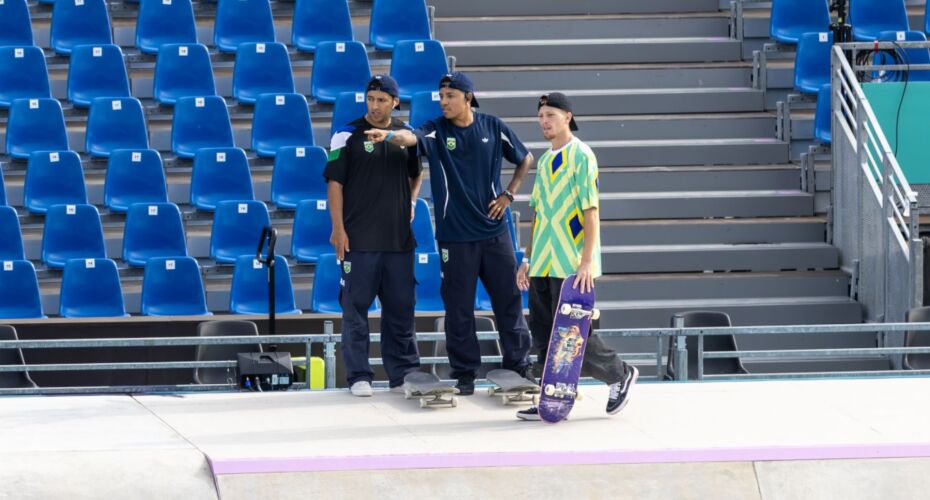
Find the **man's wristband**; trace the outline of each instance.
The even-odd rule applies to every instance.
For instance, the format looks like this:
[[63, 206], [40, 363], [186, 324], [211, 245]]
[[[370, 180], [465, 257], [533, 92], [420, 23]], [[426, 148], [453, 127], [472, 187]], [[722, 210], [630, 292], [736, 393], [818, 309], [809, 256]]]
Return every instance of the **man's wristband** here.
[[514, 201], [514, 195], [508, 190], [504, 190], [502, 194], [508, 198], [511, 203]]
[[387, 142], [389, 142], [395, 135], [394, 131], [390, 131], [388, 135], [386, 136], [384, 141]]
[[529, 265], [531, 262], [529, 258], [527, 257], [523, 257], [522, 262], [523, 263]]

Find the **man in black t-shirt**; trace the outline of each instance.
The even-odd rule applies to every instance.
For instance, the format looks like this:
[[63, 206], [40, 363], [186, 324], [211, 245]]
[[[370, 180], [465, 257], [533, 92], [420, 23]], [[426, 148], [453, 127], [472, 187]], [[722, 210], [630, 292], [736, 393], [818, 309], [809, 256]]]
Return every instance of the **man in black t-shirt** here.
[[421, 182], [421, 165], [415, 148], [407, 148], [386, 142], [375, 144], [363, 132], [374, 127], [387, 130], [405, 129], [407, 125], [392, 116], [392, 111], [399, 105], [398, 86], [390, 76], [378, 75], [371, 79], [366, 88], [367, 114], [338, 130], [332, 137], [329, 159], [324, 175], [328, 182], [328, 203], [333, 226], [331, 241], [342, 266], [340, 299], [343, 311], [342, 351], [351, 392], [357, 396], [370, 396], [373, 373], [368, 361], [369, 345], [368, 311], [377, 296], [381, 303], [382, 357], [392, 390], [401, 390], [405, 374], [419, 369], [419, 357], [415, 339], [414, 316], [415, 297], [414, 252], [416, 244], [411, 225], [412, 213]]

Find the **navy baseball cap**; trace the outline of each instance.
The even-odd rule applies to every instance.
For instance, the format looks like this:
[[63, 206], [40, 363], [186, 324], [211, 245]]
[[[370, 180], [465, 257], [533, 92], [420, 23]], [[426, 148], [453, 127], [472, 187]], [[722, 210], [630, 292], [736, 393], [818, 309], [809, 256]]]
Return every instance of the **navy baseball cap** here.
[[547, 106], [563, 110], [573, 114], [569, 125], [571, 131], [577, 131], [578, 127], [575, 121], [570, 101], [563, 93], [557, 92], [554, 92], [544, 95], [539, 98], [537, 110], [543, 106]]
[[[380, 74], [372, 77], [366, 86], [366, 94], [371, 91], [381, 91], [386, 93], [395, 98], [399, 98], [399, 88], [397, 83], [390, 75]], [[396, 109], [400, 108], [399, 102]]]
[[468, 76], [464, 72], [455, 71], [444, 75], [440, 81], [439, 88], [452, 88], [466, 93], [471, 92], [473, 96], [471, 105], [475, 108], [479, 108], [479, 104], [475, 95], [475, 86]]

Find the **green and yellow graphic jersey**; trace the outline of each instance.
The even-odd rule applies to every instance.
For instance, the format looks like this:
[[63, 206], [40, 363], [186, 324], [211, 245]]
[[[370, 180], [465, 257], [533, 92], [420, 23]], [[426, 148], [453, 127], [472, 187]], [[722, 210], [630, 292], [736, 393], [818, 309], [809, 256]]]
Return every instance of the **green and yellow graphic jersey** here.
[[[535, 181], [529, 204], [536, 211], [536, 222], [534, 227], [531, 255], [530, 277], [564, 278], [576, 271], [581, 259], [584, 243], [584, 210], [599, 207], [598, 192], [598, 169], [596, 157], [590, 147], [577, 138], [573, 138], [568, 144], [556, 151], [548, 150], [538, 160]], [[593, 260], [593, 276], [601, 276], [601, 260], [599, 235], [593, 235], [596, 239]]]

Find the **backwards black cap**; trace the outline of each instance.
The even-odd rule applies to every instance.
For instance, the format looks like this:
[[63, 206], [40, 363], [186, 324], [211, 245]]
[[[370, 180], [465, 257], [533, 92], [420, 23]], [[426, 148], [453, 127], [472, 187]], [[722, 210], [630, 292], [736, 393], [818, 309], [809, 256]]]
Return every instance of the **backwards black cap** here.
[[573, 114], [569, 126], [571, 131], [576, 131], [579, 129], [575, 121], [570, 101], [563, 93], [557, 92], [552, 92], [552, 93], [544, 95], [539, 98], [537, 110], [543, 106], [553, 107]]

